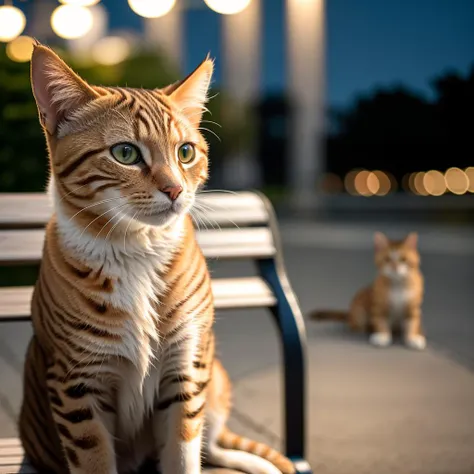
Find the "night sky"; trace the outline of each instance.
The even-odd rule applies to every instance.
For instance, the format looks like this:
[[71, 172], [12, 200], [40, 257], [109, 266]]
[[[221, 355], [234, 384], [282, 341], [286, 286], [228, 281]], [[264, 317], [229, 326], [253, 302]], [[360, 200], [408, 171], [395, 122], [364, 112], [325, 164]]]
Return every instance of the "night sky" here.
[[[347, 105], [355, 93], [368, 91], [375, 86], [388, 86], [402, 83], [425, 94], [429, 94], [429, 79], [442, 72], [451, 69], [465, 73], [474, 62], [474, 0], [326, 0], [327, 24], [327, 100], [330, 105]], [[265, 92], [281, 92], [285, 86], [284, 7], [284, 0], [263, 0], [264, 5], [262, 86]], [[185, 18], [186, 49], [185, 60], [186, 72], [191, 71], [209, 50], [217, 60], [216, 82], [219, 82], [220, 37], [219, 16], [208, 8], [188, 11]], [[110, 10], [110, 28], [140, 28], [141, 21], [129, 8], [126, 0], [103, 0], [104, 5]]]

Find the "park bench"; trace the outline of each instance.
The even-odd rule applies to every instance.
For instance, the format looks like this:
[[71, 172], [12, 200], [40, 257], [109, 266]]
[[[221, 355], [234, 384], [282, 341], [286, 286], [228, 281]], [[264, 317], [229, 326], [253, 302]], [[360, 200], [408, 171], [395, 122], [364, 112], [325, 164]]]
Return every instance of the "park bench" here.
[[[208, 211], [208, 219], [219, 229], [198, 230], [198, 240], [207, 259], [246, 259], [255, 262], [258, 276], [227, 278], [213, 278], [212, 285], [217, 311], [231, 309], [268, 308], [276, 321], [283, 351], [284, 383], [284, 416], [285, 452], [294, 462], [297, 472], [307, 474], [312, 471], [304, 459], [306, 402], [305, 339], [304, 322], [296, 299], [286, 276], [277, 228], [277, 223], [272, 206], [264, 196], [250, 191], [232, 194], [212, 193], [202, 194], [199, 199]], [[41, 260], [45, 226], [52, 212], [49, 197], [44, 193], [0, 194], [0, 267], [39, 264]], [[32, 287], [21, 286], [0, 288], [0, 323], [29, 321]], [[0, 439], [0, 473], [35, 473], [23, 457], [21, 445], [18, 439]]]

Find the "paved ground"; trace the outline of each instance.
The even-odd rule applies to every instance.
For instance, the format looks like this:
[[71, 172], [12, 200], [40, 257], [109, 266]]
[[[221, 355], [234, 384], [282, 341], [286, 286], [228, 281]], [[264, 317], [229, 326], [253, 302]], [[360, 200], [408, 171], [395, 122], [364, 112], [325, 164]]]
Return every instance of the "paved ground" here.
[[[310, 368], [308, 457], [316, 473], [325, 474], [474, 474], [474, 294], [472, 290], [474, 266], [474, 234], [468, 230], [447, 228], [442, 230], [419, 225], [427, 290], [424, 311], [429, 347], [424, 353], [410, 351], [398, 344], [384, 351], [369, 347], [364, 338], [347, 333], [340, 324], [307, 322]], [[373, 275], [371, 244], [372, 225], [321, 225], [284, 222], [282, 226], [288, 271], [304, 312], [316, 307], [345, 308], [355, 290], [369, 281]], [[264, 311], [222, 313], [218, 318], [219, 352], [233, 379], [235, 388], [235, 410], [231, 425], [240, 431], [279, 447], [281, 432], [279, 350], [274, 325]], [[29, 329], [25, 324], [2, 326], [0, 336], [0, 436], [13, 436], [15, 429], [14, 421], [21, 398], [21, 366]], [[247, 265], [215, 262], [212, 266], [216, 275], [246, 274]], [[409, 230], [402, 225], [387, 225], [382, 228], [398, 235]]]

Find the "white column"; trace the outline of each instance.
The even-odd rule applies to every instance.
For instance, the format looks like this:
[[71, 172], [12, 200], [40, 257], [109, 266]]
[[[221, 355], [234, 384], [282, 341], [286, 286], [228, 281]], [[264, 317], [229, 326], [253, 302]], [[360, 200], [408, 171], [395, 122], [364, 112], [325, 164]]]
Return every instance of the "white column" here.
[[183, 69], [183, 38], [182, 34], [183, 30], [183, 1], [177, 1], [172, 10], [162, 17], [156, 18], [144, 18], [145, 32], [145, 37], [148, 43], [157, 46], [162, 49], [167, 56], [172, 59], [180, 70]]
[[324, 56], [325, 50], [325, 15], [324, 0], [287, 0], [287, 32], [288, 87], [293, 116], [288, 159], [290, 173], [290, 184], [294, 204], [300, 208], [310, 207], [316, 203], [315, 192], [317, 181], [321, 175], [324, 157], [323, 145], [325, 122], [325, 104], [324, 100], [325, 64]]
[[[247, 8], [240, 13], [228, 15], [221, 15], [223, 48], [222, 54], [223, 68], [223, 89], [240, 107], [234, 112], [241, 113], [248, 107], [255, 104], [260, 95], [261, 34], [261, 0], [252, 0]], [[259, 182], [259, 176], [257, 159], [255, 151], [255, 144], [250, 144], [233, 156], [227, 157], [224, 168], [226, 185], [245, 187], [257, 186]], [[254, 116], [248, 118], [249, 123], [253, 123]], [[246, 120], [245, 115], [241, 119]]]

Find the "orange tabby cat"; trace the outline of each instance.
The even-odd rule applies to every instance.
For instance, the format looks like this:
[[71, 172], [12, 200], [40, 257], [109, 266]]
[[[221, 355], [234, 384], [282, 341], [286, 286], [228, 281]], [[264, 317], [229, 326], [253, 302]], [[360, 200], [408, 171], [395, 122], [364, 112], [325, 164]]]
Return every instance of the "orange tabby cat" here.
[[235, 435], [226, 428], [230, 407], [230, 385], [226, 372], [214, 356], [214, 308], [209, 271], [195, 235], [189, 211], [208, 174], [208, 147], [199, 129], [213, 70], [213, 62], [207, 59], [185, 79], [163, 89], [151, 90], [92, 86], [83, 81], [50, 49], [36, 44], [31, 62], [33, 90], [49, 151], [51, 177], [50, 188], [55, 210], [47, 226], [41, 267], [32, 302], [33, 335], [25, 361], [24, 394], [20, 418], [20, 437], [28, 458], [39, 471], [58, 474], [122, 474], [134, 472], [149, 458], [166, 474], [200, 474], [202, 458], [215, 465], [233, 468], [252, 474], [294, 474], [292, 462], [270, 447]]
[[378, 269], [378, 273], [372, 285], [358, 292], [352, 300], [349, 312], [327, 311], [316, 311], [311, 314], [312, 319], [327, 320], [346, 320], [353, 331], [370, 331], [370, 341], [374, 346], [385, 347], [392, 343], [392, 331], [402, 326], [406, 345], [415, 349], [425, 349], [426, 341], [422, 331], [421, 318], [421, 309], [424, 287], [423, 277], [419, 267], [420, 263], [420, 257], [417, 247], [417, 233], [411, 233], [402, 241], [390, 241], [384, 234], [377, 232], [374, 237], [375, 245], [375, 262]]

